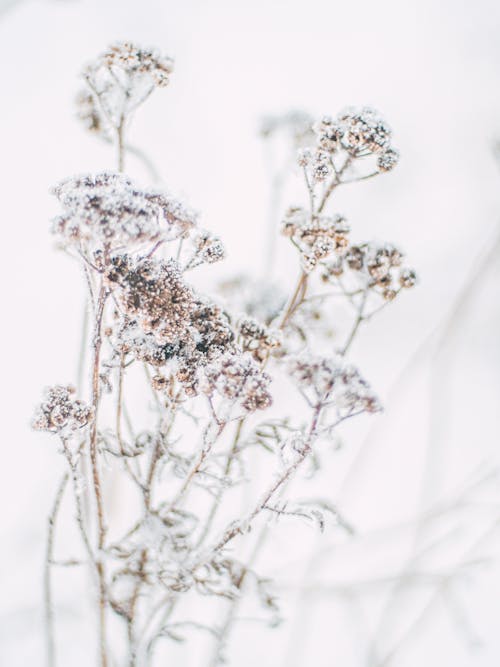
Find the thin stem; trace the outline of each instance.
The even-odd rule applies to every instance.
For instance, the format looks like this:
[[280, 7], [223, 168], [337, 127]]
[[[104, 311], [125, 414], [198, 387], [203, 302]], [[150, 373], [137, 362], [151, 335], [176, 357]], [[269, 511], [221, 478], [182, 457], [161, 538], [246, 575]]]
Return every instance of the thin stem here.
[[342, 184], [341, 177], [352, 161], [352, 157], [348, 156], [340, 169], [336, 171], [330, 183], [327, 187], [324, 193], [317, 210], [318, 214], [322, 213], [331, 195], [338, 185]]
[[361, 303], [359, 307], [357, 315], [352, 328], [340, 354], [343, 356], [345, 356], [352, 344], [355, 338], [360, 326], [364, 319], [364, 310], [366, 303], [368, 293], [367, 289], [364, 293]]
[[97, 304], [93, 343], [92, 388], [92, 404], [94, 412], [94, 417], [90, 428], [89, 447], [93, 482], [97, 511], [98, 533], [98, 555], [96, 563], [99, 583], [99, 635], [100, 661], [101, 667], [108, 667], [106, 643], [106, 596], [105, 573], [102, 558], [106, 531], [104, 519], [103, 502], [97, 452], [97, 434], [98, 412], [100, 396], [100, 379], [99, 375], [100, 367], [100, 355], [102, 343], [102, 336], [101, 332], [104, 309], [108, 293], [101, 279]]
[[125, 122], [125, 117], [123, 114], [121, 117], [116, 131], [117, 135], [117, 150], [118, 158], [117, 156], [118, 166], [118, 172], [124, 172], [125, 152], [124, 136]]
[[242, 533], [242, 526], [248, 527], [260, 513], [269, 502], [278, 489], [289, 480], [311, 452], [311, 447], [317, 433], [319, 421], [324, 404], [319, 402], [314, 409], [313, 415], [307, 437], [300, 452], [298, 452], [296, 459], [281, 473], [264, 493], [256, 504], [254, 508], [243, 522], [234, 521], [225, 532], [222, 537], [210, 551], [217, 552], [221, 550], [237, 535]]
[[54, 561], [53, 553], [54, 551], [54, 540], [56, 523], [63, 496], [69, 477], [65, 472], [58, 487], [52, 509], [48, 519], [48, 526], [45, 565], [44, 575], [45, 607], [46, 637], [46, 653], [47, 667], [55, 667], [56, 663], [55, 652], [55, 630], [52, 585], [52, 565]]
[[[198, 539], [197, 544], [198, 548], [203, 543], [209, 533], [221, 502], [224, 491], [224, 487], [220, 487], [214, 500], [202, 531]], [[224, 471], [224, 478], [228, 477], [231, 471], [232, 465], [237, 452], [245, 419], [243, 418], [237, 422], [236, 430], [231, 449], [227, 457], [226, 464]]]

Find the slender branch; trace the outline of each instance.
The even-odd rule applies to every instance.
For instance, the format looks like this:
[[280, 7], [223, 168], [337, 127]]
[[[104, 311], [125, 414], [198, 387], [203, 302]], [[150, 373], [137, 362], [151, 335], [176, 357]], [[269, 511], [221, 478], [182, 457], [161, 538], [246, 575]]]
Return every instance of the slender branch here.
[[92, 391], [92, 403], [94, 415], [90, 430], [89, 443], [89, 450], [92, 472], [93, 484], [97, 510], [98, 534], [98, 546], [97, 569], [99, 584], [99, 638], [100, 660], [101, 667], [108, 667], [106, 642], [106, 594], [105, 573], [102, 558], [106, 531], [104, 519], [103, 502], [97, 452], [98, 416], [98, 412], [100, 397], [100, 357], [102, 342], [102, 334], [101, 330], [105, 305], [108, 296], [108, 292], [101, 279], [101, 284], [98, 297], [93, 342]]

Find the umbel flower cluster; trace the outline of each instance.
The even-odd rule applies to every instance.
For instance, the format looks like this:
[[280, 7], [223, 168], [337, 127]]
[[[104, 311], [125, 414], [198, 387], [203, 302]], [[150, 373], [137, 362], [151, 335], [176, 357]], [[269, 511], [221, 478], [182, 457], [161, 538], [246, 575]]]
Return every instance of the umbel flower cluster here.
[[[33, 420], [33, 428], [56, 435], [66, 468], [57, 491], [49, 525], [45, 582], [48, 666], [56, 666], [56, 605], [52, 595], [60, 504], [70, 501], [82, 544], [78, 564], [90, 572], [97, 630], [97, 663], [100, 667], [168, 664], [169, 641], [188, 637], [190, 631], [205, 630], [212, 645], [207, 666], [222, 663], [230, 654], [230, 643], [237, 607], [249, 592], [257, 593], [273, 624], [280, 611], [265, 572], [257, 572], [241, 554], [249, 542], [264, 550], [270, 518], [295, 519], [297, 513], [284, 511], [283, 499], [294, 495], [292, 483], [309, 458], [319, 459], [345, 420], [381, 410], [379, 400], [361, 373], [346, 357], [358, 331], [377, 311], [417, 281], [395, 246], [351, 240], [351, 227], [343, 216], [328, 209], [336, 187], [388, 171], [398, 162], [389, 128], [373, 109], [352, 109], [312, 124], [307, 115], [285, 115], [282, 122], [292, 127], [292, 142], [310, 146], [299, 150], [298, 161], [304, 176], [306, 203], [287, 209], [281, 231], [296, 249], [299, 277], [294, 285], [275, 288], [259, 279], [230, 278], [210, 294], [199, 291], [190, 275], [225, 258], [221, 239], [199, 226], [199, 216], [170, 192], [145, 186], [123, 174], [128, 149], [124, 133], [132, 114], [153, 91], [169, 83], [172, 60], [126, 42], [112, 46], [85, 69], [88, 129], [104, 128], [118, 148], [117, 170], [68, 177], [52, 189], [61, 209], [51, 227], [60, 247], [82, 265], [88, 294], [87, 317], [93, 321], [83, 331], [90, 381], [74, 387], [58, 385], [48, 388]], [[322, 322], [338, 300], [352, 308], [352, 316], [333, 342], [325, 343]], [[108, 491], [118, 478], [124, 488], [119, 517]], [[295, 498], [302, 508], [299, 515], [326, 524], [319, 509]], [[265, 458], [264, 472], [257, 480], [248, 475], [253, 460]], [[262, 133], [266, 138], [279, 129], [281, 119], [273, 119]], [[196, 605], [197, 595], [213, 599], [213, 607]], [[372, 161], [374, 170], [366, 172], [366, 161]], [[244, 503], [234, 503], [244, 489]], [[71, 480], [72, 499], [65, 489]], [[116, 632], [117, 621], [126, 632]]]

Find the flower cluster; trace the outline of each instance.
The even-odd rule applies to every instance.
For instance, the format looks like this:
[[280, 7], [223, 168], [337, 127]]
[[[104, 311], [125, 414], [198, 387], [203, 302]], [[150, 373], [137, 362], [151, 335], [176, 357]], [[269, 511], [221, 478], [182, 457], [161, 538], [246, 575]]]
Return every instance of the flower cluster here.
[[225, 256], [225, 249], [221, 240], [216, 236], [206, 230], [199, 230], [194, 236], [192, 240], [192, 245], [195, 252], [188, 262], [186, 268], [190, 269], [202, 264], [211, 264], [222, 260]]
[[380, 404], [377, 397], [355, 367], [346, 364], [342, 357], [332, 358], [304, 354], [291, 359], [288, 364], [288, 373], [301, 389], [307, 392], [311, 392], [314, 400], [324, 405], [333, 405], [340, 417], [363, 411], [371, 413], [381, 410]]
[[388, 166], [392, 159], [393, 166], [397, 163], [398, 152], [391, 145], [391, 130], [385, 121], [376, 110], [368, 107], [361, 108], [349, 108], [342, 112], [334, 119], [330, 117], [324, 117], [314, 128], [316, 133], [318, 148], [329, 154], [335, 153], [340, 150], [344, 150], [354, 157], [364, 157], [371, 154], [377, 154], [379, 162], [385, 164], [385, 168], [379, 167], [382, 172], [392, 168]]
[[156, 341], [161, 344], [175, 344], [185, 338], [194, 301], [194, 296], [191, 288], [184, 280], [178, 263], [172, 259], [167, 261], [152, 259], [135, 259], [128, 255], [116, 255], [111, 258], [110, 266], [106, 274], [107, 283], [112, 287], [118, 286], [117, 298], [125, 314], [131, 319], [136, 319], [144, 332], [153, 334]]
[[53, 231], [65, 245], [86, 253], [92, 260], [97, 261], [98, 255], [153, 242], [173, 240], [186, 235], [196, 224], [196, 215], [180, 202], [169, 195], [155, 190], [141, 190], [128, 178], [120, 174], [111, 172], [98, 173], [69, 178], [58, 184], [53, 191], [63, 207], [63, 213], [54, 220]]
[[224, 399], [228, 399], [232, 404], [237, 403], [247, 412], [264, 409], [270, 406], [272, 402], [272, 398], [268, 388], [272, 378], [266, 373], [261, 371], [260, 367], [250, 355], [236, 354], [227, 354], [220, 357], [217, 362], [206, 367], [204, 371], [204, 378], [203, 389], [205, 393], [211, 396], [216, 393]]
[[91, 422], [93, 415], [93, 409], [80, 400], [74, 398], [75, 390], [72, 386], [66, 386], [56, 385], [46, 389], [43, 401], [38, 408], [32, 421], [32, 425], [35, 430], [57, 433], [64, 439]]
[[122, 42], [111, 46], [84, 70], [83, 76], [93, 95], [97, 99], [99, 108], [104, 116], [104, 120], [116, 127], [146, 99], [156, 87], [164, 87], [168, 84], [173, 68], [173, 60], [168, 57], [162, 56], [153, 50], [142, 48], [128, 42]]
[[[299, 165], [305, 169], [309, 180], [312, 185], [323, 182], [332, 175], [339, 183], [341, 174], [357, 159], [375, 156], [375, 173], [389, 171], [397, 164], [399, 157], [398, 151], [391, 146], [391, 130], [381, 116], [374, 110], [368, 107], [350, 108], [340, 113], [335, 119], [327, 115], [314, 125], [316, 140], [315, 145], [299, 152]], [[342, 153], [346, 156], [343, 163], [336, 163], [337, 156]]]
[[176, 328], [177, 337], [171, 337], [167, 342], [162, 336], [159, 340], [155, 333], [145, 329], [137, 319], [131, 319], [133, 313], [120, 317], [114, 327], [110, 328], [108, 335], [113, 349], [118, 356], [129, 355], [154, 367], [156, 374], [154, 380], [155, 388], [159, 389], [168, 385], [165, 376], [159, 374], [160, 369], [166, 369], [168, 375], [175, 377], [182, 385], [187, 395], [194, 396], [199, 390], [200, 373], [204, 366], [214, 361], [224, 353], [236, 353], [238, 349], [234, 343], [235, 335], [227, 317], [220, 307], [208, 299], [192, 293], [190, 304], [184, 315], [183, 325]]
[[238, 329], [239, 341], [244, 351], [250, 352], [257, 362], [262, 362], [267, 359], [271, 350], [278, 348], [281, 344], [281, 336], [279, 331], [271, 329], [262, 324], [255, 319], [250, 317], [243, 317], [238, 323]]
[[416, 283], [416, 275], [413, 269], [403, 266], [404, 255], [392, 245], [386, 244], [368, 243], [350, 246], [344, 256], [338, 258], [333, 262], [325, 263], [321, 277], [326, 282], [334, 280], [347, 272], [355, 276], [356, 287], [364, 291], [369, 290], [388, 300], [394, 299], [401, 289], [412, 288]]
[[314, 269], [319, 261], [325, 259], [333, 254], [341, 256], [347, 250], [349, 226], [344, 218], [339, 215], [317, 215], [311, 216], [305, 209], [298, 207], [290, 207], [286, 213], [282, 226], [282, 232], [285, 236], [289, 237], [300, 251], [302, 268], [308, 273]]

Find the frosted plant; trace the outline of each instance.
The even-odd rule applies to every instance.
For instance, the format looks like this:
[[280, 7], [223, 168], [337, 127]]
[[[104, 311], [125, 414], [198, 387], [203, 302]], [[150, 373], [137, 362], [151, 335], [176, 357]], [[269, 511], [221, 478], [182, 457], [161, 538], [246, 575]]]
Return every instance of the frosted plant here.
[[[293, 141], [301, 144], [297, 162], [303, 171], [307, 203], [287, 208], [281, 227], [284, 236], [296, 248], [299, 273], [296, 285], [272, 289], [258, 278], [225, 280], [218, 295], [203, 294], [191, 283], [191, 272], [224, 259], [222, 240], [198, 226], [198, 215], [172, 194], [145, 186], [122, 174], [127, 150], [123, 135], [130, 116], [155, 88], [167, 85], [172, 67], [171, 60], [127, 43], [111, 47], [84, 71], [91, 97], [85, 97], [87, 129], [113, 131], [118, 149], [118, 171], [80, 175], [66, 179], [52, 189], [62, 209], [51, 228], [60, 246], [83, 266], [93, 324], [92, 335], [85, 338], [90, 360], [88, 390], [56, 385], [48, 390], [34, 417], [33, 427], [57, 436], [66, 466], [49, 520], [45, 582], [48, 667], [56, 665], [55, 616], [52, 583], [55, 556], [56, 527], [68, 479], [72, 481], [74, 514], [83, 549], [77, 563], [89, 569], [96, 612], [100, 667], [122, 664], [129, 667], [162, 664], [170, 641], [181, 640], [189, 630], [205, 630], [215, 643], [207, 664], [216, 665], [224, 661], [238, 606], [251, 589], [277, 622], [280, 602], [273, 596], [266, 573], [255, 570], [253, 560], [243, 556], [242, 546], [254, 540], [253, 555], [266, 544], [270, 518], [307, 518], [324, 529], [328, 512], [336, 514], [328, 498], [312, 503], [294, 495], [292, 481], [310, 470], [303, 463], [316, 457], [346, 420], [380, 411], [380, 404], [369, 383], [345, 357], [360, 327], [394, 297], [415, 284], [415, 272], [404, 264], [402, 253], [390, 245], [351, 241], [351, 227], [343, 216], [327, 209], [336, 187], [388, 171], [398, 161], [388, 126], [372, 109], [350, 110], [312, 125], [308, 118], [291, 118]], [[325, 332], [327, 315], [335, 311], [335, 302], [352, 307], [352, 315], [336, 333], [333, 347]], [[118, 480], [128, 492], [125, 515], [118, 518], [110, 501], [109, 482]], [[250, 473], [253, 459], [267, 457], [265, 471], [255, 480]], [[235, 501], [241, 488], [246, 488], [244, 507]], [[289, 395], [302, 404], [302, 411], [289, 407]], [[214, 601], [212, 606], [196, 604], [201, 597]], [[335, 526], [349, 527], [337, 514]]]

